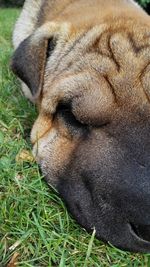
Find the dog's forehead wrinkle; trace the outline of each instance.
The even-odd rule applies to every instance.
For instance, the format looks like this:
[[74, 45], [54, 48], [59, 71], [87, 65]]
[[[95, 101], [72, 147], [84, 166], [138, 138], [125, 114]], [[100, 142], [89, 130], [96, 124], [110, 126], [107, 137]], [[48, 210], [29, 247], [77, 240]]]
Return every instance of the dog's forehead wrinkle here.
[[[55, 87], [53, 84], [52, 88], [49, 89], [49, 83], [45, 91], [45, 97], [43, 100], [43, 106], [45, 106], [45, 104], [47, 109], [47, 102], [48, 102], [48, 106], [54, 109], [56, 109], [56, 106], [58, 102], [64, 99], [71, 99], [80, 93], [82, 92], [78, 90], [81, 88], [82, 85], [82, 90], [84, 87], [85, 91], [87, 89], [86, 84], [89, 80], [89, 82], [91, 81], [91, 77], [87, 74], [89, 73], [84, 72], [80, 73], [80, 71], [78, 74], [74, 75], [74, 73], [69, 75], [69, 77], [62, 77], [59, 82], [54, 82], [56, 83]], [[83, 82], [84, 80], [84, 84]]]
[[[55, 111], [57, 103], [61, 98], [72, 97], [72, 95], [68, 96], [73, 90], [76, 91], [83, 90], [86, 84], [87, 78], [84, 73], [82, 69], [87, 70], [88, 75], [92, 78], [91, 71], [93, 70], [97, 73], [106, 77], [109, 84], [113, 90], [113, 93], [121, 99], [123, 96], [123, 102], [128, 95], [135, 96], [136, 93], [138, 95], [141, 91], [140, 87], [138, 91], [133, 89], [137, 83], [137, 78], [143, 67], [149, 61], [150, 49], [148, 45], [142, 47], [139, 51], [135, 53], [135, 48], [127, 34], [121, 32], [117, 33], [113, 33], [108, 39], [110, 43], [108, 47], [110, 50], [110, 54], [106, 56], [100, 53], [95, 55], [94, 52], [88, 51], [85, 47], [83, 48], [82, 40], [86, 39], [86, 36], [81, 35], [79, 39], [80, 41], [75, 44], [71, 41], [68, 43], [62, 45], [65, 47], [65, 51], [61, 51], [62, 47], [60, 45], [49, 59], [46, 67], [45, 76], [45, 85], [43, 90], [46, 94], [50, 100], [49, 105]], [[106, 32], [105, 27], [101, 35], [97, 32], [97, 28], [94, 28], [94, 33], [96, 33], [92, 40], [92, 44], [103, 36]], [[82, 83], [80, 87], [79, 80], [80, 72]], [[73, 51], [69, 49], [73, 46], [76, 52], [71, 52]], [[93, 33], [93, 29], [88, 32], [91, 36]], [[55, 86], [55, 83], [58, 84], [58, 86]], [[76, 90], [73, 88], [77, 86]], [[125, 53], [127, 55], [124, 57]], [[54, 65], [52, 64], [54, 61]], [[70, 66], [68, 69], [68, 65]]]
[[[57, 48], [53, 55], [48, 61], [45, 75], [48, 76], [50, 73], [51, 72], [53, 76], [53, 80], [57, 79], [57, 77], [58, 75], [63, 73], [63, 71], [68, 70], [68, 67], [70, 63], [71, 65], [73, 60], [74, 62], [75, 56], [75, 52], [74, 50], [77, 50], [76, 59], [77, 66], [79, 68], [83, 65], [85, 65], [85, 61], [88, 65], [93, 64], [91, 63], [95, 61], [91, 59], [88, 63], [87, 57], [83, 55], [83, 48], [82, 39], [86, 38], [86, 36], [83, 37], [82, 34], [79, 38], [80, 42], [76, 42], [75, 48], [74, 45], [74, 41], [72, 45], [72, 39], [70, 42], [70, 46], [68, 43], [62, 47], [61, 48], [61, 43], [60, 41], [60, 46], [58, 50]], [[110, 56], [108, 58], [104, 60], [103, 56], [101, 60], [100, 58], [98, 63], [102, 61], [102, 59], [105, 63], [101, 64], [100, 68], [98, 68], [102, 71], [104, 70], [106, 73], [109, 67], [106, 66], [110, 66], [110, 61], [109, 64], [104, 61], [109, 61]], [[115, 62], [117, 67], [117, 61], [115, 61], [115, 58], [111, 58], [111, 62]], [[89, 31], [89, 34], [93, 34], [93, 29]], [[103, 30], [102, 31], [102, 37], [106, 30], [107, 29], [105, 29]], [[73, 53], [71, 56], [71, 52], [72, 48], [70, 47], [73, 47]], [[94, 28], [94, 29], [96, 33], [97, 34], [97, 28]], [[96, 39], [98, 35], [100, 39], [100, 37], [99, 34], [96, 36]], [[93, 43], [95, 40], [95, 38], [93, 38]], [[95, 64], [97, 65], [96, 67], [96, 69], [99, 64]], [[62, 49], [65, 47], [66, 47], [66, 49]], [[79, 60], [77, 60], [78, 59], [79, 57]]]
[[147, 99], [150, 103], [150, 65], [149, 63], [141, 73], [140, 78], [140, 79], [142, 86], [144, 89], [144, 91], [147, 97]]
[[142, 40], [146, 38], [142, 38], [141, 42], [139, 41], [140, 42], [136, 42], [133, 36], [131, 36], [133, 35], [129, 33], [128, 36], [130, 42], [132, 46], [132, 50], [133, 49], [135, 54], [139, 54], [140, 52], [143, 53], [145, 49], [149, 47], [150, 45], [149, 39], [147, 43], [145, 43], [145, 40]]
[[78, 58], [80, 58], [83, 54], [95, 41], [95, 39], [100, 38], [100, 36], [106, 28], [106, 25], [99, 25], [94, 27], [87, 32], [81, 30], [81, 32], [77, 34], [77, 36], [75, 35], [73, 39], [71, 37], [71, 41], [68, 41], [66, 45], [66, 49], [63, 49], [60, 54], [61, 55], [59, 59], [57, 59], [57, 63], [55, 68], [54, 69], [55, 72], [60, 69], [63, 71], [63, 68], [65, 64], [68, 60], [73, 60], [77, 57]]

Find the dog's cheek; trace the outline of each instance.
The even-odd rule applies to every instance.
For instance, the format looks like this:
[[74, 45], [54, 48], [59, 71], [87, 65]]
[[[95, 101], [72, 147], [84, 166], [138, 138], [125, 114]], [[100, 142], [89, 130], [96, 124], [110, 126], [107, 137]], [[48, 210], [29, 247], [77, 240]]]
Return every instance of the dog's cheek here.
[[61, 136], [57, 129], [54, 128], [49, 132], [34, 145], [33, 149], [33, 153], [38, 163], [39, 164], [43, 174], [45, 177], [48, 183], [56, 187], [57, 187], [58, 181], [65, 171], [72, 157], [72, 156], [74, 149], [75, 151], [76, 143], [69, 139], [63, 136]]

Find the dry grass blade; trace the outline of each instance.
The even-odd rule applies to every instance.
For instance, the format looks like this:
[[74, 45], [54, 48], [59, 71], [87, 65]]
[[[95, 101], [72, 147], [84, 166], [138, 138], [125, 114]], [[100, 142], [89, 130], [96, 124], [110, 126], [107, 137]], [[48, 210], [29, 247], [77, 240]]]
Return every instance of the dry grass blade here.
[[19, 255], [19, 253], [15, 253], [10, 261], [7, 266], [8, 267], [16, 267], [18, 265], [17, 262]]
[[16, 162], [34, 162], [34, 158], [30, 151], [26, 150], [21, 150], [20, 152], [16, 157]]

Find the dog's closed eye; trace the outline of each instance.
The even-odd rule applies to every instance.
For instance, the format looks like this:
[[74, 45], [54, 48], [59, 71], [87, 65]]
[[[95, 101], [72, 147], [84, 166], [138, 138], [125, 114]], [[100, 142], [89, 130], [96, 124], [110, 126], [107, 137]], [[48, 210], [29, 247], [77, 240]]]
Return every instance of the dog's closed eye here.
[[91, 127], [96, 128], [102, 128], [108, 125], [109, 123], [110, 122], [106, 122], [99, 124], [101, 125], [95, 125], [94, 123], [89, 124], [84, 121], [80, 120], [76, 114], [75, 115], [72, 109], [71, 103], [64, 103], [60, 102], [57, 107], [54, 117], [54, 120], [59, 117], [59, 118], [63, 119], [64, 123], [70, 128], [71, 127], [74, 129], [78, 129], [87, 130], [91, 128]]
[[54, 117], [58, 116], [62, 118], [63, 118], [64, 122], [69, 126], [69, 125], [80, 128], [84, 126], [84, 127], [87, 126], [85, 123], [80, 122], [74, 114], [73, 115], [71, 104], [69, 103], [59, 103], [59, 105], [58, 106]]
[[55, 48], [56, 44], [56, 39], [52, 38], [51, 37], [48, 41], [47, 50], [47, 58], [49, 58], [52, 54]]

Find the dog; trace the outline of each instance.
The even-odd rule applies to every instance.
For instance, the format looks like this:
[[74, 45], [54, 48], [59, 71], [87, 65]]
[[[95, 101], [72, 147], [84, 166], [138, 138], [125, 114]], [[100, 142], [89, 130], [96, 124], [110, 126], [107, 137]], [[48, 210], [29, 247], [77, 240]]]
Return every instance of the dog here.
[[11, 68], [22, 82], [22, 90], [27, 97], [38, 106], [39, 115], [33, 126], [31, 133], [31, 141], [33, 145], [33, 153], [48, 184], [56, 188], [64, 201], [68, 209], [79, 224], [89, 232], [95, 229], [97, 238], [124, 250], [146, 253], [150, 251], [150, 18], [141, 7], [132, 0], [111, 0], [107, 1], [99, 0], [26, 0], [21, 14], [14, 29], [13, 42], [15, 50], [11, 63]]

